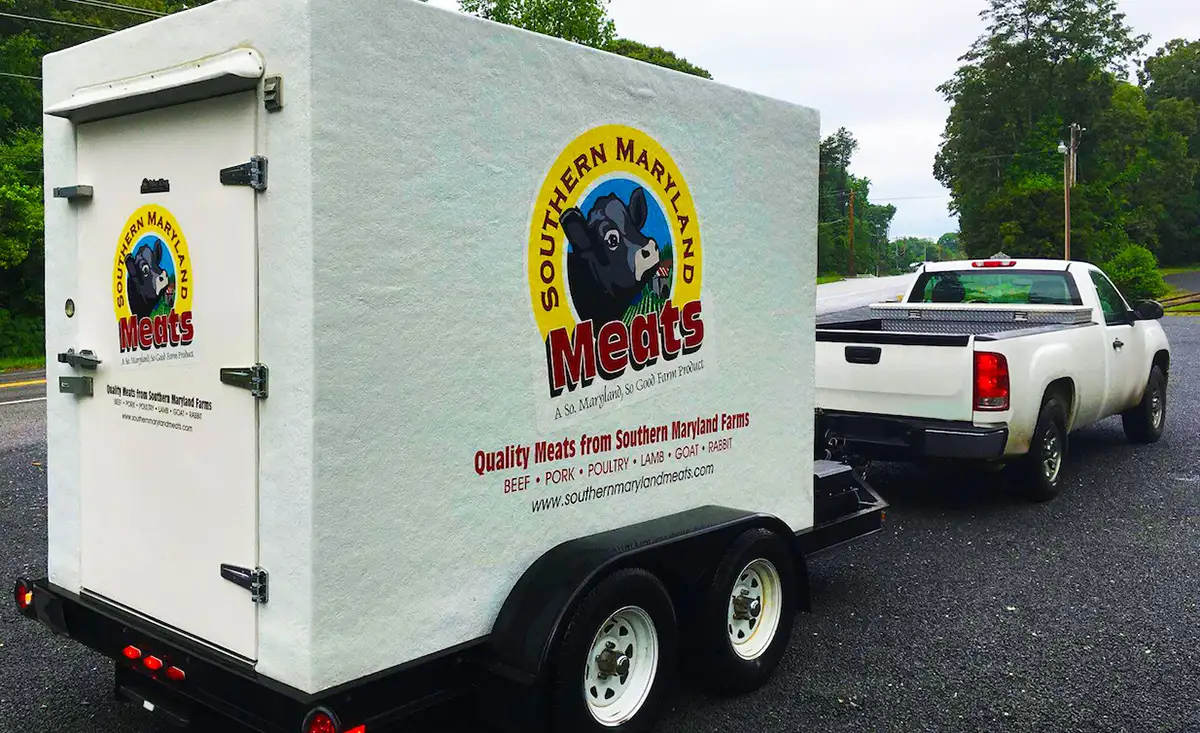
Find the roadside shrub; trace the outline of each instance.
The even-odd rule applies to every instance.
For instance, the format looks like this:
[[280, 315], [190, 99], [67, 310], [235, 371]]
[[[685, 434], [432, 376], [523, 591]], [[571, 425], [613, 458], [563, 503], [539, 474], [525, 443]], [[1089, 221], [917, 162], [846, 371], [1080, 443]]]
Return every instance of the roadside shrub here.
[[0, 358], [20, 358], [42, 355], [45, 350], [44, 322], [42, 317], [15, 315], [0, 307]]
[[1169, 288], [1163, 279], [1155, 255], [1145, 247], [1138, 245], [1128, 245], [1101, 268], [1129, 301], [1161, 298], [1169, 292]]

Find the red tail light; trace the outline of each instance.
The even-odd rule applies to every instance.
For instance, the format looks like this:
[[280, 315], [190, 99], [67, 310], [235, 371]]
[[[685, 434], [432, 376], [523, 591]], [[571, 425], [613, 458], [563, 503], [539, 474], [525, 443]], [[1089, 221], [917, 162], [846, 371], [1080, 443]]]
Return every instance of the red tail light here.
[[163, 661], [159, 658], [154, 656], [148, 656], [142, 661], [146, 668], [152, 671], [158, 671], [162, 669], [164, 665]]
[[1004, 411], [1009, 409], [1010, 399], [1010, 385], [1009, 372], [1006, 357], [1001, 354], [986, 352], [976, 352], [974, 364], [974, 410], [979, 411]]
[[360, 725], [345, 732], [347, 733], [366, 733], [366, 725]]
[[305, 724], [304, 733], [339, 733], [337, 724], [329, 713], [322, 710], [317, 710], [310, 714]]
[[141, 649], [131, 645], [123, 648], [123, 655], [130, 660], [136, 660], [140, 658], [142, 654]]
[[167, 669], [166, 675], [172, 682], [181, 682], [185, 680], [186, 676], [185, 672], [180, 668], [172, 666]]

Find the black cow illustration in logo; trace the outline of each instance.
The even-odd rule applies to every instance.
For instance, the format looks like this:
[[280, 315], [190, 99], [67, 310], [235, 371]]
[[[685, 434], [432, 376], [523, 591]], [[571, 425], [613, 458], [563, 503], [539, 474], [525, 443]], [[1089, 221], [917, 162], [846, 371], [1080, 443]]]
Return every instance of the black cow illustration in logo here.
[[170, 295], [168, 288], [170, 281], [168, 273], [162, 266], [164, 252], [162, 239], [155, 239], [153, 246], [144, 243], [133, 253], [126, 256], [127, 286], [130, 311], [139, 318], [151, 317], [162, 301]]
[[592, 320], [597, 327], [613, 320], [619, 320], [638, 294], [658, 273], [660, 258], [659, 244], [642, 232], [648, 213], [645, 190], [639, 187], [631, 193], [628, 206], [616, 195], [610, 194], [597, 199], [586, 218], [578, 208], [572, 207], [562, 213], [560, 223], [572, 248], [568, 256], [567, 272], [572, 299], [581, 321]]

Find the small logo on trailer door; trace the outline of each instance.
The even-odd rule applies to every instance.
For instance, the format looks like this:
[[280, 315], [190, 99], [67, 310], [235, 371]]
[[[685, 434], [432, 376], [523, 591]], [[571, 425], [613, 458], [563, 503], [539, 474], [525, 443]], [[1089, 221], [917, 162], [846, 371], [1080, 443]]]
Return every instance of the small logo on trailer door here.
[[685, 177], [666, 150], [645, 132], [621, 125], [604, 125], [584, 133], [565, 148], [547, 174], [535, 204], [530, 229], [527, 263], [534, 319], [546, 349], [546, 367], [551, 397], [591, 385], [598, 373], [604, 381], [618, 379], [630, 367], [638, 371], [663, 359], [668, 361], [700, 350], [704, 336], [701, 302], [702, 251], [699, 219]]
[[120, 236], [115, 258], [112, 285], [121, 353], [186, 346], [193, 342], [191, 264], [186, 239], [175, 217], [162, 205], [148, 205], [140, 208], [129, 217]]

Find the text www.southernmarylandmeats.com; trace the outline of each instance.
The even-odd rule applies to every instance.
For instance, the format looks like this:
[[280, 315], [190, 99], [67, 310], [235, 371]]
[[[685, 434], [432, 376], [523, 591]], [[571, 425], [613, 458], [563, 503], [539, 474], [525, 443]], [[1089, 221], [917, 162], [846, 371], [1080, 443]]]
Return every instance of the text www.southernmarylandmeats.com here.
[[539, 498], [531, 502], [531, 511], [535, 513], [594, 500], [612, 497], [631, 493], [635, 494], [644, 489], [654, 488], [679, 481], [706, 476], [713, 473], [715, 467], [711, 464], [694, 468], [690, 467], [674, 471], [666, 471], [656, 474], [598, 487], [590, 486], [585, 489], [574, 491], [558, 496]]

